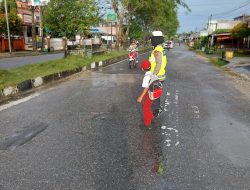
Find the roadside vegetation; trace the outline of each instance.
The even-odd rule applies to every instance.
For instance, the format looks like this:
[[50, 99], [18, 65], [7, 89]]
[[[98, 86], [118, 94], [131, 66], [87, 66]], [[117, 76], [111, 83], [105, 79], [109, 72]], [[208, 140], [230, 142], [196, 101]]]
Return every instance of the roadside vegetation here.
[[[213, 34], [218, 34], [227, 33], [231, 35], [232, 39], [237, 40], [237, 47], [236, 49], [235, 45], [232, 40], [232, 43], [231, 48], [220, 48], [219, 45], [214, 45], [212, 46], [209, 44], [211, 41], [208, 36], [200, 37], [192, 41], [193, 45], [188, 49], [197, 51], [201, 50], [205, 52], [206, 54], [221, 55], [226, 51], [233, 51], [233, 56], [236, 57], [250, 57], [250, 51], [246, 49], [246, 40], [243, 39], [247, 38], [250, 34], [250, 30], [247, 25], [248, 24], [242, 23], [238, 23], [235, 27], [230, 30], [231, 29], [219, 29], [214, 31]], [[240, 41], [245, 41], [244, 44], [240, 46]], [[191, 42], [187, 42], [188, 44]]]
[[[23, 81], [35, 78], [39, 76], [43, 77], [44, 76], [60, 72], [74, 69], [83, 67], [91, 64], [91, 63], [103, 60], [103, 61], [114, 58], [122, 56], [127, 55], [127, 51], [125, 50], [121, 50], [123, 51], [114, 51], [111, 53], [107, 53], [100, 55], [96, 55], [91, 58], [84, 57], [80, 56], [68, 56], [67, 58], [63, 59], [58, 59], [50, 61], [44, 62], [38, 64], [34, 64], [26, 65], [22, 67], [11, 69], [6, 70], [0, 69], [0, 89], [3, 89], [5, 87], [10, 86], [14, 86], [18, 84]], [[152, 48], [150, 47], [145, 47], [140, 49], [142, 51], [148, 50]]]
[[[42, 25], [44, 30], [44, 35], [54, 38], [62, 38], [66, 41], [68, 39], [74, 41], [75, 35], [80, 35], [81, 39], [87, 39], [93, 37], [90, 30], [93, 26], [104, 25], [110, 25], [110, 21], [107, 20], [107, 12], [115, 13], [116, 17], [116, 22], [118, 29], [116, 35], [116, 51], [109, 53], [105, 53], [102, 55], [96, 55], [91, 58], [76, 56], [70, 56], [64, 59], [59, 59], [38, 64], [27, 65], [19, 68], [4, 70], [0, 70], [0, 89], [9, 86], [16, 85], [20, 82], [42, 76], [86, 66], [96, 61], [105, 60], [123, 55], [127, 55], [127, 51], [121, 49], [126, 48], [129, 43], [129, 39], [135, 38], [139, 41], [147, 45], [151, 35], [151, 31], [156, 30], [160, 30], [165, 34], [167, 34], [169, 38], [175, 36], [177, 30], [179, 25], [177, 14], [179, 6], [183, 6], [187, 11], [191, 11], [184, 0], [147, 0], [143, 1], [131, 0], [112, 0], [108, 2], [105, 0], [96, 1], [88, 0], [84, 1], [58, 0], [50, 0], [48, 4], [42, 9], [43, 13]], [[16, 0], [7, 0], [7, 4], [9, 8], [9, 12], [10, 30], [12, 35], [16, 35], [23, 36], [22, 25], [21, 21], [17, 14]], [[0, 1], [0, 35], [7, 36], [7, 34], [4, 11], [5, 12], [3, 1]], [[65, 42], [63, 45], [65, 55], [67, 55], [67, 45]], [[32, 30], [32, 37], [35, 42], [35, 30]], [[155, 12], [155, 4], [159, 5]]]
[[210, 58], [210, 60], [213, 64], [214, 66], [221, 67], [227, 65], [229, 62], [221, 58]]
[[197, 54], [204, 57], [208, 58], [213, 65], [217, 67], [221, 67], [227, 65], [229, 62], [223, 59], [224, 58], [216, 57], [212, 57], [202, 51], [196, 51]]
[[242, 51], [238, 50], [240, 51], [234, 52], [235, 57], [250, 57], [250, 50], [246, 51], [248, 50]]
[[[188, 50], [189, 49], [190, 51], [194, 51], [198, 54], [209, 59], [213, 65], [218, 66], [216, 67], [221, 67], [229, 63], [227, 60], [236, 57], [250, 57], [250, 51], [243, 47], [246, 47], [246, 43], [240, 46], [239, 42], [241, 41], [250, 35], [250, 30], [246, 24], [244, 23], [240, 23], [230, 30], [228, 29], [222, 29], [216, 30], [212, 33], [215, 34], [229, 33], [233, 39], [237, 39], [237, 48], [234, 47], [233, 40], [232, 40], [232, 44], [231, 48], [223, 48], [217, 44], [218, 45], [211, 45], [211, 40], [208, 36], [198, 37], [194, 40], [188, 41], [187, 43], [189, 46]], [[241, 47], [242, 49], [239, 48]]]

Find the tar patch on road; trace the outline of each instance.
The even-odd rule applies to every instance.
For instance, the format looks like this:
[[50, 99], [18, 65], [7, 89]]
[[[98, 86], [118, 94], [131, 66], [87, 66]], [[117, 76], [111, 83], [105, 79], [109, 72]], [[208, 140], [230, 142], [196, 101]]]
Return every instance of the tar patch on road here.
[[10, 135], [2, 141], [0, 141], [0, 150], [14, 150], [18, 147], [23, 145], [31, 140], [46, 129], [48, 126], [48, 125], [44, 123], [40, 123], [38, 124], [33, 124], [22, 129]]

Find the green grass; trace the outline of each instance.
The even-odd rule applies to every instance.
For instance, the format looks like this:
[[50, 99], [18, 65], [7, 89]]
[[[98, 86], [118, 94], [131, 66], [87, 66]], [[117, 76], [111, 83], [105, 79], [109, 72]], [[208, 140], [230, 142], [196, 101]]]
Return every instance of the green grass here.
[[205, 53], [203, 51], [199, 50], [197, 50], [196, 53], [197, 54], [204, 57], [207, 57]]
[[235, 57], [250, 57], [250, 51], [235, 51], [234, 54]]
[[246, 62], [239, 62], [239, 66], [240, 65], [248, 64]]
[[210, 58], [210, 60], [213, 64], [214, 65], [218, 67], [221, 67], [228, 64], [229, 62], [221, 58]]
[[196, 51], [196, 55], [197, 54], [204, 57], [208, 58], [213, 65], [217, 67], [221, 67], [228, 64], [229, 62], [221, 58], [211, 57], [208, 56], [208, 55], [201, 51]]
[[[105, 60], [118, 57], [121, 56], [126, 55], [129, 53], [125, 50], [121, 50], [123, 51], [114, 51], [111, 53], [106, 53], [102, 55], [96, 55], [91, 58], [84, 57], [78, 56], [69, 56], [65, 59], [58, 59], [45, 62], [37, 64], [32, 64], [13, 69], [3, 70], [0, 69], [0, 89], [3, 89], [5, 87], [10, 86], [14, 86], [22, 82], [23, 81], [35, 78], [39, 76], [43, 77], [44, 76], [64, 71], [86, 66], [94, 62]], [[144, 48], [140, 48], [140, 51], [153, 49], [150, 47], [142, 47]]]
[[[34, 79], [35, 78], [39, 76], [41, 77], [55, 73], [56, 73], [77, 68], [86, 66], [96, 61], [106, 60], [108, 59], [115, 58], [121, 56], [126, 55], [129, 53], [125, 50], [121, 50], [123, 51], [114, 51], [111, 53], [106, 53], [102, 55], [96, 55], [91, 58], [84, 57], [80, 56], [69, 56], [65, 59], [58, 59], [37, 64], [26, 65], [24, 66], [13, 69], [3, 70], [0, 69], [0, 89], [3, 89], [5, 87], [10, 86], [14, 86], [26, 80]], [[150, 47], [141, 47], [140, 51], [153, 49]]]
[[121, 56], [127, 54], [127, 51], [123, 51], [115, 52], [115, 51], [111, 53], [106, 53], [102, 55], [94, 56], [92, 58], [88, 58], [79, 56], [69, 56], [65, 59], [58, 59], [40, 63], [38, 64], [34, 64], [28, 65], [13, 69], [4, 70], [0, 69], [0, 89], [3, 89], [4, 87], [17, 85], [18, 84], [23, 81], [35, 78], [39, 76], [41, 76], [41, 77], [55, 73], [73, 69], [86, 66], [94, 62], [95, 61], [105, 60]]

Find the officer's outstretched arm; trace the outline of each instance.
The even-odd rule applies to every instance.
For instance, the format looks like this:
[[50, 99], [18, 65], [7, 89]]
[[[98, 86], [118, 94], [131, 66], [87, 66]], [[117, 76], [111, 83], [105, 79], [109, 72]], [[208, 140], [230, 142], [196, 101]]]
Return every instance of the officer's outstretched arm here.
[[162, 63], [162, 53], [158, 51], [155, 51], [154, 54], [156, 63], [156, 67], [153, 73], [155, 75], [157, 75], [159, 73]]

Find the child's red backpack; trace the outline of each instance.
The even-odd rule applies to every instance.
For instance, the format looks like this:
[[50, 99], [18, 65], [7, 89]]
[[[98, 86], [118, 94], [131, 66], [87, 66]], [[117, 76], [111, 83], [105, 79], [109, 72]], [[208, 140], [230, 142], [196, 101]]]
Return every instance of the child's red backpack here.
[[156, 75], [151, 75], [149, 85], [149, 89], [148, 91], [149, 97], [151, 100], [155, 100], [161, 97], [163, 91], [163, 87], [162, 83], [161, 83]]

